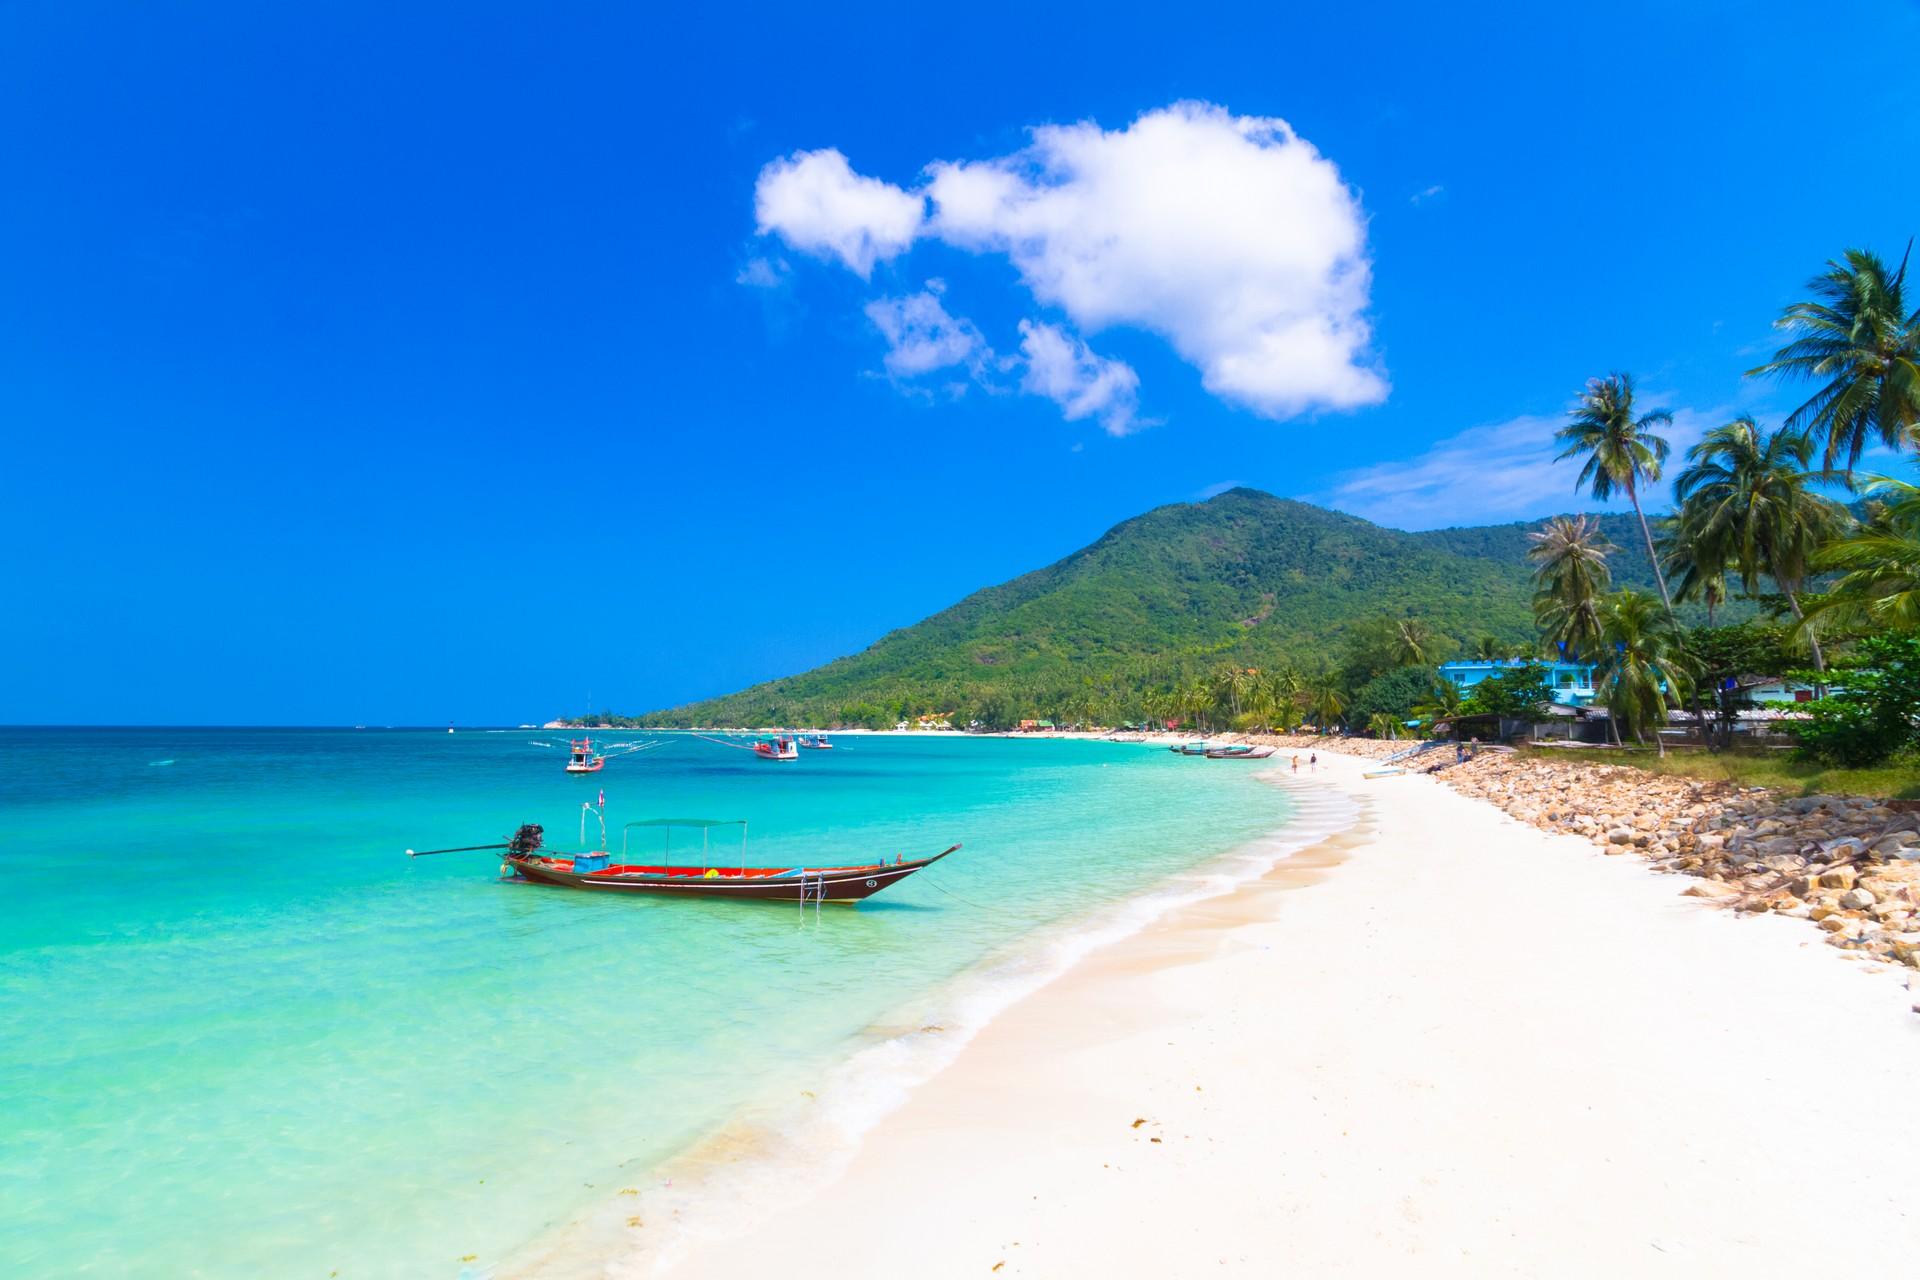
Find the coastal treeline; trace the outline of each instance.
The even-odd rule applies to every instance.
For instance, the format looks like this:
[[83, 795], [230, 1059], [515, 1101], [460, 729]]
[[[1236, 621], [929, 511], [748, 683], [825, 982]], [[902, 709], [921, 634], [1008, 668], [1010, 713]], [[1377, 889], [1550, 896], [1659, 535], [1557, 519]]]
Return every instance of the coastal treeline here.
[[[1838, 764], [1876, 763], [1912, 749], [1920, 710], [1920, 484], [1864, 467], [1871, 452], [1908, 467], [1920, 452], [1920, 318], [1907, 289], [1908, 264], [1854, 249], [1828, 265], [1776, 322], [1784, 343], [1748, 376], [1802, 387], [1806, 399], [1776, 425], [1743, 415], [1717, 427], [1676, 459], [1667, 439], [1671, 414], [1642, 404], [1632, 376], [1615, 372], [1589, 382], [1557, 437], [1561, 458], [1578, 465], [1578, 488], [1600, 502], [1626, 498], [1629, 516], [1558, 516], [1533, 529], [1502, 526], [1405, 534], [1247, 489], [1147, 513], [1057, 565], [976, 595], [850, 659], [724, 698], [640, 717], [593, 717], [624, 726], [804, 724], [885, 727], [929, 716], [993, 731], [1037, 720], [1064, 726], [1178, 725], [1198, 730], [1303, 728], [1396, 735], [1475, 714], [1523, 718], [1550, 698], [1544, 660], [1590, 663], [1616, 737], [1656, 742], [1672, 711], [1690, 710], [1715, 743], [1725, 746], [1747, 677], [1804, 675], [1817, 692], [1794, 726], [1806, 751]], [[1456, 656], [1508, 662], [1464, 697], [1436, 668]], [[1647, 515], [1643, 495], [1670, 477], [1675, 501], [1670, 513]]]

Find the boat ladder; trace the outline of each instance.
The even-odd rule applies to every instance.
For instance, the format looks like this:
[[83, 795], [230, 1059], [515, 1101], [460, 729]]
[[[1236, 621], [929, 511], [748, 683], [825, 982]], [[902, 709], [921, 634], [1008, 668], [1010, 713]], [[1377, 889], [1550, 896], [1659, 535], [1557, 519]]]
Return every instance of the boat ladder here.
[[816, 872], [810, 886], [806, 870], [802, 868], [800, 874], [800, 896], [799, 901], [803, 919], [805, 907], [810, 899], [815, 905], [817, 918], [825, 897], [825, 872]]

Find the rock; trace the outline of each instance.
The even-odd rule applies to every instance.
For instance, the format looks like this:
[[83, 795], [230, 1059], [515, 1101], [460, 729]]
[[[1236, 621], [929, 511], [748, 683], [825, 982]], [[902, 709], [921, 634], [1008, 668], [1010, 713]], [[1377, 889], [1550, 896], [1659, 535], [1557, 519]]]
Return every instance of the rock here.
[[1840, 903], [1842, 908], [1852, 910], [1864, 910], [1874, 905], [1876, 901], [1875, 894], [1861, 887], [1854, 887], [1849, 889], [1841, 896]]
[[1737, 888], [1718, 881], [1706, 880], [1698, 880], [1683, 891], [1682, 896], [1720, 900], [1739, 896], [1741, 891]]
[[1615, 827], [1607, 832], [1606, 840], [1609, 844], [1622, 845], [1631, 843], [1635, 837], [1635, 833], [1631, 828], [1623, 827]]
[[1830, 932], [1836, 933], [1845, 932], [1854, 922], [1843, 916], [1836, 914], [1831, 914], [1818, 918], [1819, 927]]
[[1798, 871], [1804, 869], [1807, 864], [1806, 859], [1795, 854], [1776, 854], [1761, 859], [1762, 864], [1774, 871]]
[[1798, 854], [1804, 842], [1796, 836], [1774, 836], [1754, 842], [1753, 849], [1763, 856], [1781, 856]]
[[1851, 889], [1856, 881], [1855, 873], [1850, 867], [1839, 867], [1822, 872], [1818, 877], [1816, 883], [1823, 888], [1844, 890]]
[[1850, 857], [1856, 858], [1865, 856], [1869, 851], [1865, 842], [1855, 837], [1846, 837], [1839, 839], [1820, 842], [1818, 848], [1829, 856], [1823, 860], [1830, 861]]

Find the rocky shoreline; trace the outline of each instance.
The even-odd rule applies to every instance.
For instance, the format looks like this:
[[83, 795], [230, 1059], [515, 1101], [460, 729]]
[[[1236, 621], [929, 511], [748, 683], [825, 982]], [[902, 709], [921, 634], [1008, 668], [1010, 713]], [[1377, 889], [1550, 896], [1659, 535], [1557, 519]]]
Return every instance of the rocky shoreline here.
[[[1693, 879], [1682, 893], [1742, 912], [1768, 912], [1810, 921], [1832, 945], [1878, 970], [1897, 966], [1920, 972], [1920, 815], [1869, 797], [1838, 795], [1791, 797], [1763, 788], [1652, 774], [1626, 766], [1528, 757], [1489, 748], [1462, 762], [1448, 744], [1407, 762], [1411, 770], [1433, 769], [1436, 778], [1464, 794], [1492, 803], [1515, 819], [1543, 830], [1585, 837], [1607, 854], [1643, 856], [1654, 868]], [[1279, 746], [1284, 752], [1328, 751], [1380, 760], [1418, 744], [1376, 740], [1262, 735], [1255, 740]], [[1910, 980], [1920, 998], [1920, 973]]]

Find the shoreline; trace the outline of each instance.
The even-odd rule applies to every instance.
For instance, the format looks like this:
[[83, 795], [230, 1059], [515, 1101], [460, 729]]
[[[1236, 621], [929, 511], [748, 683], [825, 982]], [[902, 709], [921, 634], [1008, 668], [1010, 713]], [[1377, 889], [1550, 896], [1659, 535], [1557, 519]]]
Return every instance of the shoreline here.
[[[1397, 1269], [1617, 1274], [1629, 1268], [1690, 1275], [1848, 1261], [1893, 1268], [1920, 1246], [1919, 1174], [1862, 1179], [1844, 1134], [1857, 1105], [1871, 1105], [1876, 1146], [1899, 1152], [1920, 1138], [1920, 1121], [1897, 1100], [1920, 1071], [1920, 1035], [1900, 1003], [1779, 917], [1730, 915], [1683, 898], [1637, 859], [1607, 858], [1582, 838], [1532, 831], [1488, 805], [1414, 775], [1361, 783], [1364, 759], [1326, 752], [1320, 771], [1279, 785], [1342, 791], [1362, 805], [1358, 821], [1319, 849], [1222, 894], [1176, 908], [1088, 954], [1005, 1009], [860, 1138], [840, 1170], [775, 1188], [763, 1217], [682, 1236], [684, 1251], [635, 1246], [590, 1268], [594, 1275], [754, 1275], [771, 1255], [793, 1274], [1180, 1274], [1202, 1266], [1270, 1273]], [[1806, 1226], [1846, 1221], [1845, 1240]]]
[[1357, 807], [1345, 796], [1300, 792], [1290, 797], [1283, 826], [1204, 859], [1116, 901], [1055, 922], [982, 959], [879, 1020], [799, 1093], [749, 1100], [727, 1121], [664, 1161], [635, 1172], [620, 1195], [589, 1207], [515, 1251], [487, 1274], [497, 1280], [524, 1277], [651, 1274], [715, 1231], [733, 1230], [758, 1205], [774, 1204], [794, 1181], [838, 1177], [868, 1133], [965, 1053], [969, 1045], [1008, 1011], [1072, 973], [1092, 955], [1159, 926], [1169, 916], [1232, 895], [1342, 837], [1358, 819]]

